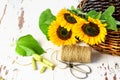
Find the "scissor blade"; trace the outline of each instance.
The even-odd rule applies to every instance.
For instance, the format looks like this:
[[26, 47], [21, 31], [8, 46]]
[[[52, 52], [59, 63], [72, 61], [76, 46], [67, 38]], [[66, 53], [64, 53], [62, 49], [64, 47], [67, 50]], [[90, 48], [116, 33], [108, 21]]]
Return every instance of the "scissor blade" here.
[[80, 72], [89, 74], [89, 72], [90, 74], [92, 70], [91, 69], [88, 65], [82, 64], [78, 65], [74, 65], [74, 68]]

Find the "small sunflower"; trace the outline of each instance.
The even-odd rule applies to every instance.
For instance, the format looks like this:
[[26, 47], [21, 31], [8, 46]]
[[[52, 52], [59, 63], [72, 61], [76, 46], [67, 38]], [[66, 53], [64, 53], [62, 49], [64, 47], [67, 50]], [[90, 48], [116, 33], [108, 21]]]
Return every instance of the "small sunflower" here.
[[76, 40], [74, 34], [73, 35], [72, 30], [69, 31], [65, 28], [60, 25], [57, 21], [53, 21], [49, 27], [48, 32], [49, 37], [50, 41], [54, 43], [54, 44], [59, 46], [62, 45], [71, 45], [76, 43]]
[[88, 22], [90, 23], [86, 23], [82, 25], [81, 23], [76, 24], [73, 30], [74, 30], [75, 33], [78, 38], [79, 36], [79, 39], [86, 43], [91, 45], [98, 44], [105, 41], [105, 35], [107, 35], [107, 31], [105, 27], [106, 25], [107, 24], [102, 24], [100, 20], [91, 18], [92, 17], [88, 17]]
[[78, 22], [79, 22], [80, 18], [68, 10], [66, 9], [61, 9], [59, 13], [57, 14], [56, 18], [59, 23], [61, 23], [61, 26], [67, 28], [68, 31], [70, 31], [71, 27]]

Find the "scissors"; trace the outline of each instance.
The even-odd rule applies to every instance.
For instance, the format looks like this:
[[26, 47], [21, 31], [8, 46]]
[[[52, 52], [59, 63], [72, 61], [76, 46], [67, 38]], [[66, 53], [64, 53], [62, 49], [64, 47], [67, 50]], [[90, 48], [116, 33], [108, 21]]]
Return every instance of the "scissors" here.
[[[66, 68], [70, 68], [70, 71], [73, 76], [79, 79], [84, 79], [88, 77], [88, 73], [89, 74], [92, 72], [91, 68], [87, 65], [81, 63], [79, 64], [74, 64], [71, 62], [66, 62], [58, 60], [60, 61], [60, 62], [65, 64], [66, 65], [64, 69]], [[77, 73], [77, 74], [76, 75], [76, 73]], [[79, 74], [79, 75], [78, 76], [78, 74]]]

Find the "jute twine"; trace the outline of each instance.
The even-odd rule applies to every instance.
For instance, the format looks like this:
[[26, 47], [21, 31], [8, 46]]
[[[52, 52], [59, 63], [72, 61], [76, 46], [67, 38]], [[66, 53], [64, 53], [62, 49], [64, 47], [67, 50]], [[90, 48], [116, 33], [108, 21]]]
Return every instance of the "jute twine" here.
[[91, 62], [91, 53], [92, 51], [90, 47], [86, 46], [73, 45], [69, 46], [68, 45], [64, 45], [63, 47], [62, 45], [61, 54], [61, 60], [64, 61], [71, 62], [75, 62], [86, 63]]

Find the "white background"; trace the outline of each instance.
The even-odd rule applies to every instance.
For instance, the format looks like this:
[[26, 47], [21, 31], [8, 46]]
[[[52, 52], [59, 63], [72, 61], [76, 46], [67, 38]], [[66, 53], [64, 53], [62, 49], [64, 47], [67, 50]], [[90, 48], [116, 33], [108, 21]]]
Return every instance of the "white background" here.
[[[76, 8], [80, 1], [81, 0], [0, 0], [0, 21], [1, 19], [0, 27], [0, 65], [6, 66], [6, 67], [3, 71], [3, 66], [0, 75], [1, 76], [2, 76], [8, 80], [80, 80], [75, 78], [70, 74], [69, 68], [65, 69], [60, 69], [60, 68], [56, 66], [57, 67], [53, 70], [51, 70], [47, 69], [44, 74], [40, 74], [39, 70], [36, 70], [35, 72], [32, 68], [31, 65], [24, 66], [20, 64], [27, 64], [31, 62], [31, 57], [23, 57], [16, 54], [15, 49], [15, 43], [17, 39], [21, 36], [28, 34], [31, 34], [40, 44], [45, 50], [52, 48], [54, 50], [58, 49], [58, 47], [54, 46], [51, 42], [47, 41], [46, 37], [43, 35], [39, 28], [38, 22], [39, 20], [40, 13], [44, 10], [48, 8], [50, 8], [53, 14], [56, 15], [57, 12], [62, 8], [70, 8], [73, 4]], [[120, 80], [120, 57], [118, 56], [114, 56], [100, 53], [96, 51], [94, 51], [92, 52], [91, 63], [87, 64], [88, 65], [92, 68], [92, 73], [87, 76], [89, 77], [83, 80], [106, 80], [107, 77], [108, 79], [109, 80], [114, 80], [114, 76], [116, 76], [117, 80]], [[18, 21], [20, 14], [21, 16], [22, 9], [24, 12], [24, 21], [23, 26], [20, 30], [18, 26], [19, 20]], [[51, 51], [50, 49], [45, 56], [46, 58], [50, 59], [50, 55]], [[19, 64], [15, 63], [11, 63], [16, 59], [17, 56], [17, 61]], [[6, 70], [9, 70], [8, 74], [6, 76], [5, 74]], [[6, 8], [5, 10], [5, 5], [7, 5]], [[39, 66], [39, 68], [40, 70], [41, 66]], [[5, 12], [5, 14], [3, 17], [4, 12]]]

